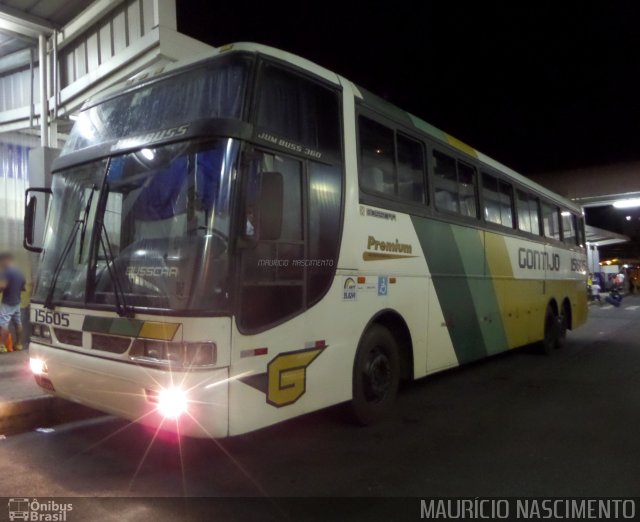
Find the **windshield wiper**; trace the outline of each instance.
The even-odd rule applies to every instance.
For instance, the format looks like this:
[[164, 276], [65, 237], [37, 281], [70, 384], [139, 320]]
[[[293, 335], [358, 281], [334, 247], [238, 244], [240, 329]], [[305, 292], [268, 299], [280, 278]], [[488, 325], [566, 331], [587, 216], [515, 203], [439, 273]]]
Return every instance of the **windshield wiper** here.
[[82, 225], [80, 239], [80, 243], [78, 261], [79, 265], [82, 261], [82, 256], [83, 252], [85, 235], [88, 222], [88, 217], [90, 210], [92, 201], [94, 194], [97, 189], [96, 184], [92, 185], [90, 194], [86, 205], [84, 211], [82, 221]]
[[49, 309], [53, 309], [53, 298], [58, 279], [65, 261], [75, 241], [80, 226], [82, 226], [80, 251], [78, 263], [81, 263], [82, 252], [87, 223], [93, 196], [97, 188], [95, 184], [91, 186], [91, 192], [89, 196], [83, 212], [82, 218], [75, 221], [74, 225], [68, 237], [63, 250], [54, 270], [50, 287], [45, 300], [44, 306]]
[[104, 199], [99, 207], [102, 210], [96, 220], [96, 225], [98, 229], [98, 238], [104, 254], [108, 272], [114, 287], [114, 295], [116, 303], [116, 311], [120, 317], [134, 317], [134, 309], [127, 304], [125, 294], [119, 272], [116, 267], [115, 260], [105, 224], [103, 218], [104, 209], [109, 192], [109, 184], [105, 183], [101, 197]]

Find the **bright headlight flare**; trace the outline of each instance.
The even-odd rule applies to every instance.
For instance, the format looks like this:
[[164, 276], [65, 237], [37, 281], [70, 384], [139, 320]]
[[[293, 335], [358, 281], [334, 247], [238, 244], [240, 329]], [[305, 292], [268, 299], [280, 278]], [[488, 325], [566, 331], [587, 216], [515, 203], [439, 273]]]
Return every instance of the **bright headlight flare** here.
[[184, 390], [175, 387], [162, 389], [158, 392], [157, 401], [158, 401], [157, 408], [161, 415], [166, 418], [171, 419], [176, 419], [187, 412], [187, 396]]
[[31, 371], [35, 376], [46, 374], [48, 370], [46, 364], [44, 360], [36, 357], [31, 357], [29, 363]]
[[131, 358], [155, 364], [186, 369], [194, 367], [212, 366], [216, 364], [217, 358], [217, 347], [215, 343], [211, 342], [169, 342], [141, 339], [137, 339], [131, 348], [129, 354]]

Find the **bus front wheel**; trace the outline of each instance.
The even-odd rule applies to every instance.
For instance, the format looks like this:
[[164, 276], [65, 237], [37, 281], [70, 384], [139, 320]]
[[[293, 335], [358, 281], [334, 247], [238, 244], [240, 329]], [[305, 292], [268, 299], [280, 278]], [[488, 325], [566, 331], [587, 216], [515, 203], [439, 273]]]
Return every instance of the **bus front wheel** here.
[[362, 337], [356, 354], [354, 366], [352, 404], [354, 416], [358, 423], [362, 425], [371, 425], [385, 417], [390, 411], [397, 395], [400, 377], [400, 364], [397, 343], [394, 337], [388, 329], [378, 324], [373, 324]]

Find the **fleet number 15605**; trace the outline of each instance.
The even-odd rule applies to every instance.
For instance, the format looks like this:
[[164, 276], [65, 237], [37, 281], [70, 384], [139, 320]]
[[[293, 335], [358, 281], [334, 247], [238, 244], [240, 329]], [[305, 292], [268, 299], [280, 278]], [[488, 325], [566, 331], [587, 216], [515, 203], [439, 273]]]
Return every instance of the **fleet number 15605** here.
[[52, 324], [56, 326], [61, 326], [66, 327], [70, 326], [69, 314], [65, 313], [56, 312], [40, 309], [35, 309], [35, 322], [40, 323], [48, 324]]

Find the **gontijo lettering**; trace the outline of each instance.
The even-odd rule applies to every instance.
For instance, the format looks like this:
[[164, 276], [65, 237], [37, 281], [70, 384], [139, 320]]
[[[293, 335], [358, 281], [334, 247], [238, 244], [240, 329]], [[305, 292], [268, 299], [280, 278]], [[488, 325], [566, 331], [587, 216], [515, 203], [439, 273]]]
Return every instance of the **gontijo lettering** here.
[[535, 250], [522, 247], [518, 251], [518, 263], [520, 268], [538, 270], [560, 271], [560, 258], [559, 254], [549, 254], [548, 252]]

